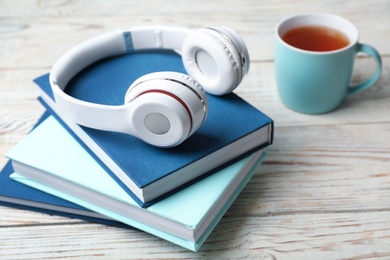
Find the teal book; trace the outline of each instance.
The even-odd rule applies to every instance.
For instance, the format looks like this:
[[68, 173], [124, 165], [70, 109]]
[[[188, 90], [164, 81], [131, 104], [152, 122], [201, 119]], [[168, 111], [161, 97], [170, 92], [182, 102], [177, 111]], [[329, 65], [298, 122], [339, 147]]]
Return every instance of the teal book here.
[[87, 209], [79, 205], [60, 198], [42, 191], [36, 189], [15, 181], [10, 178], [13, 173], [13, 169], [10, 161], [9, 160], [0, 172], [0, 205], [10, 207], [26, 210], [34, 211], [48, 214], [80, 219], [92, 222], [115, 226], [125, 227], [126, 225], [120, 222], [113, 220], [106, 216]]
[[197, 251], [217, 224], [239, 193], [250, 179], [265, 156], [265, 151], [261, 150], [224, 168], [184, 189], [154, 204], [147, 208], [143, 208], [126, 192], [121, 187], [90, 154], [83, 147], [53, 116], [49, 116], [6, 154], [11, 160], [15, 173], [10, 175], [12, 179], [42, 191], [73, 203], [117, 221], [144, 231], [167, 240], [190, 250]]
[[[207, 94], [209, 107], [207, 120], [202, 127], [186, 141], [177, 147], [166, 149], [154, 147], [126, 134], [97, 130], [77, 125], [63, 116], [56, 106], [49, 82], [49, 75], [47, 74], [33, 80], [39, 87], [40, 99], [42, 103], [85, 147], [103, 166], [107, 168], [107, 172], [139, 205], [146, 207], [211, 174], [215, 171], [226, 166], [270, 145], [273, 140], [273, 121], [269, 117], [234, 93], [220, 97]], [[176, 52], [144, 52], [112, 57], [98, 62], [85, 69], [71, 80], [65, 90], [70, 95], [82, 100], [97, 103], [111, 105], [122, 105], [125, 94], [131, 83], [141, 76], [151, 72], [162, 71], [173, 71], [185, 73], [181, 58]]]
[[[41, 191], [12, 180], [10, 176], [14, 171], [12, 167], [12, 162], [9, 160], [0, 172], [0, 205], [21, 209], [40, 212], [49, 214], [81, 219], [93, 222], [110, 225], [125, 227], [126, 225], [120, 222], [115, 221], [108, 217], [92, 211], [78, 205]], [[36, 125], [37, 126], [51, 114], [46, 111], [39, 120]]]

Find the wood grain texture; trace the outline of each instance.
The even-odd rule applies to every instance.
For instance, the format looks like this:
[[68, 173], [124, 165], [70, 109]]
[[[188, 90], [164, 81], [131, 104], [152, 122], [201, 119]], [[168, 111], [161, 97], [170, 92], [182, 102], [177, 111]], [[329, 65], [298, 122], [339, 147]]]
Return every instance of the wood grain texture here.
[[[390, 259], [390, 47], [389, 43], [390, 5], [388, 0], [360, 1], [295, 1], [289, 0], [267, 1], [148, 1], [28, 0], [22, 1], [0, 0], [0, 168], [6, 163], [5, 153], [28, 133], [44, 110], [36, 100], [37, 92], [31, 80], [48, 71], [60, 54], [78, 42], [104, 32], [133, 25], [167, 24], [197, 28], [213, 25], [224, 25], [232, 27], [242, 35], [248, 46], [252, 60], [251, 70], [236, 93], [275, 119], [275, 140], [264, 163], [212, 233], [199, 252], [193, 253], [143, 232], [130, 228], [126, 229], [95, 224], [79, 220], [4, 207], [0, 207], [0, 259], [73, 259], [190, 258], [219, 259], [223, 258], [252, 259]], [[361, 42], [368, 43], [376, 47], [382, 55], [383, 72], [378, 82], [370, 89], [347, 98], [337, 110], [327, 114], [314, 116], [296, 113], [286, 108], [278, 98], [274, 76], [273, 51], [273, 30], [281, 19], [294, 13], [311, 11], [336, 13], [352, 21], [359, 29]], [[374, 61], [361, 54], [355, 63], [353, 83], [366, 78], [375, 70]]]

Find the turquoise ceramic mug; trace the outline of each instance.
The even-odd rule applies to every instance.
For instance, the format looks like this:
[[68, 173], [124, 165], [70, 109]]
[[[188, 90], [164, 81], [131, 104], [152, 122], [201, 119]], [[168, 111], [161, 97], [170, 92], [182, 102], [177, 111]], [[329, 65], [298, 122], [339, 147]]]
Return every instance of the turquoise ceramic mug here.
[[[372, 46], [358, 42], [358, 30], [352, 23], [345, 19], [336, 15], [321, 13], [310, 13], [292, 16], [282, 21], [276, 28], [275, 65], [276, 80], [280, 98], [287, 107], [299, 112], [311, 114], [316, 114], [325, 113], [337, 108], [346, 96], [368, 88], [376, 82], [380, 75], [382, 65], [380, 55]], [[347, 45], [338, 49], [327, 51], [317, 51], [307, 50], [295, 47], [287, 43], [283, 38], [284, 35], [295, 28], [304, 26], [320, 26], [334, 29], [342, 33], [347, 39]], [[372, 76], [367, 80], [356, 85], [350, 87], [350, 81], [355, 58], [358, 52], [366, 53], [374, 59], [376, 63], [376, 70]]]

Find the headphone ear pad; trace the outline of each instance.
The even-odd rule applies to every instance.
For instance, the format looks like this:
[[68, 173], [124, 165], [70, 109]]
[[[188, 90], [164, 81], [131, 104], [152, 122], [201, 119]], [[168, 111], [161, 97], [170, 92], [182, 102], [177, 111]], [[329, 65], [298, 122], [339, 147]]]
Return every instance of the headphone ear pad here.
[[240, 62], [240, 55], [232, 42], [218, 32], [211, 29], [201, 29], [190, 34], [185, 40], [182, 47], [182, 58], [184, 66], [188, 74], [200, 83], [208, 93], [216, 95], [223, 95], [232, 92], [241, 81], [242, 77]]

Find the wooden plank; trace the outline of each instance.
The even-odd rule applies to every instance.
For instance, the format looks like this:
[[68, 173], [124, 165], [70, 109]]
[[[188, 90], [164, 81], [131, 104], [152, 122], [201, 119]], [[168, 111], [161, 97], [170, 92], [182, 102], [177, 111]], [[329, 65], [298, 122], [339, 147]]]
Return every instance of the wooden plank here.
[[167, 242], [140, 231], [92, 224], [56, 225], [28, 226], [24, 228], [9, 228], [2, 230], [2, 242], [0, 246], [0, 259], [23, 259], [80, 258], [103, 257], [105, 259], [132, 258], [171, 258], [173, 253], [176, 258], [208, 258], [219, 259], [223, 258], [294, 259], [318, 258], [323, 259], [365, 259], [369, 258], [384, 259], [389, 258], [390, 231], [389, 212], [360, 212], [342, 213], [270, 215], [259, 217], [247, 216], [244, 211], [241, 216], [228, 216], [223, 219], [198, 253], [189, 252]]
[[[254, 1], [208, 1], [192, 3], [190, 9], [187, 3], [179, 4], [172, 0], [164, 2], [166, 6], [175, 6], [166, 9], [157, 4], [152, 5], [147, 2], [110, 1], [110, 5], [97, 5], [91, 9], [89, 1], [80, 1], [76, 2], [68, 1], [25, 1], [26, 5], [23, 9], [15, 6], [12, 0], [7, 0], [0, 9], [0, 15], [7, 19], [7, 23], [2, 23], [0, 27], [0, 42], [2, 42], [0, 67], [50, 67], [56, 59], [66, 50], [83, 40], [111, 30], [137, 25], [154, 25], [158, 24], [182, 26], [198, 28], [220, 25], [229, 26], [236, 29], [246, 41], [253, 60], [262, 61], [268, 61], [273, 60], [274, 30], [278, 22], [287, 16], [299, 12], [331, 12], [342, 16], [352, 21], [359, 28], [361, 41], [377, 47], [383, 55], [390, 54], [390, 45], [380, 32], [387, 31], [387, 26], [390, 22], [388, 2], [384, 0], [371, 1], [368, 8], [345, 1], [335, 4], [332, 0], [324, 1], [271, 1], [266, 2]], [[363, 8], [365, 19], [361, 19]], [[49, 52], [47, 46], [51, 47]]]

